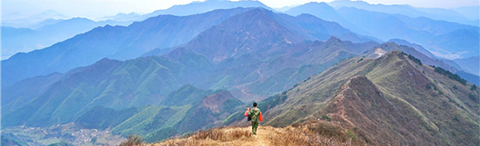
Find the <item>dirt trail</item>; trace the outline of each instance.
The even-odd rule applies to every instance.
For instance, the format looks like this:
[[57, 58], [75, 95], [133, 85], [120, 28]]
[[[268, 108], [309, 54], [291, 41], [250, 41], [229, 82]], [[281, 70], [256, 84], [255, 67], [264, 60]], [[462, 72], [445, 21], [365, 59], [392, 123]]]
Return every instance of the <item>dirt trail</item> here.
[[[257, 135], [253, 135], [250, 139], [243, 142], [243, 145], [250, 146], [268, 146], [273, 145], [271, 142], [270, 138], [267, 136], [274, 134], [275, 130], [276, 132], [275, 128], [262, 126], [259, 126], [257, 130]], [[251, 127], [246, 127], [248, 128], [243, 128], [251, 131]]]

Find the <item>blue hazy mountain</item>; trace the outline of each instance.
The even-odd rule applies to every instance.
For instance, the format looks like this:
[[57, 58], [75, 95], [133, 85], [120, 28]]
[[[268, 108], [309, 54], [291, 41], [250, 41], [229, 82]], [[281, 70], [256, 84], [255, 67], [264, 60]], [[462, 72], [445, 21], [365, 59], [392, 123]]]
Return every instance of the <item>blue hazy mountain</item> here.
[[2, 14], [2, 26], [7, 26], [17, 28], [30, 28], [34, 29], [42, 26], [43, 21], [50, 19], [68, 19], [69, 17], [59, 12], [52, 10], [48, 10], [34, 15], [29, 16], [19, 12], [14, 12], [7, 14]]
[[119, 13], [113, 16], [105, 16], [101, 18], [98, 19], [103, 20], [110, 20], [115, 21], [130, 22], [142, 20], [142, 15], [135, 13], [131, 12], [133, 13], [127, 13], [129, 14], [123, 13]]
[[311, 2], [299, 6], [293, 7], [284, 12], [286, 13], [293, 16], [297, 16], [306, 13], [313, 15], [323, 20], [335, 22], [358, 33], [362, 34], [366, 34], [367, 32], [362, 30], [358, 27], [349, 23], [344, 17], [337, 13], [337, 12], [334, 8], [323, 2], [319, 3], [315, 2]]
[[112, 16], [106, 16], [99, 19], [104, 20], [122, 21], [127, 22], [142, 21], [146, 19], [160, 15], [166, 15], [185, 16], [204, 13], [215, 10], [222, 9], [229, 9], [241, 7], [246, 8], [263, 8], [271, 10], [272, 9], [258, 1], [248, 0], [237, 1], [219, 0], [208, 0], [204, 1], [195, 1], [187, 4], [179, 5], [175, 5], [166, 9], [158, 10], [144, 15], [133, 13], [127, 13], [129, 14], [122, 13]]
[[478, 19], [478, 17], [474, 19], [470, 19], [463, 15], [453, 10], [437, 8], [419, 8], [413, 7], [409, 5], [392, 5], [374, 4], [370, 4], [366, 2], [360, 1], [341, 0], [339, 1], [333, 1], [328, 4], [336, 9], [339, 9], [343, 7], [352, 7], [365, 10], [385, 13], [390, 14], [399, 14], [407, 16], [413, 18], [423, 17], [427, 17], [436, 20], [441, 20], [465, 24], [479, 26], [480, 24], [472, 23], [472, 20]]
[[480, 10], [480, 6], [468, 6], [466, 7], [461, 7], [453, 9], [455, 11], [458, 13], [462, 14], [463, 15], [472, 20], [478, 20], [480, 18], [479, 14]]
[[[99, 26], [103, 26], [107, 24], [114, 26], [115, 25], [127, 25], [136, 21], [141, 21], [160, 15], [169, 15], [184, 16], [203, 13], [219, 9], [229, 9], [239, 7], [260, 7], [268, 9], [272, 9], [258, 1], [240, 1], [236, 2], [224, 0], [207, 0], [209, 1], [195, 2], [183, 5], [176, 5], [164, 10], [158, 10], [148, 14], [143, 15], [132, 13], [127, 14], [121, 13], [114, 16], [101, 17], [101, 22], [92, 28], [92, 25], [79, 23], [75, 23], [70, 29], [65, 29], [69, 32], [77, 32], [75, 33], [68, 33], [54, 30], [54, 36], [45, 37], [42, 32], [33, 32], [20, 37], [23, 38], [29, 38], [29, 40], [21, 39], [11, 39], [3, 41], [8, 43], [3, 44], [2, 58], [5, 59], [13, 55], [18, 52], [29, 52], [36, 49], [41, 49], [74, 36], [74, 35], [82, 33]], [[32, 20], [34, 16], [36, 21], [26, 26], [22, 19], [22, 22], [14, 23], [21, 20], [15, 20], [4, 22], [2, 26], [16, 26], [13, 28], [25, 28], [36, 29], [46, 25], [52, 25], [64, 21], [70, 21], [68, 20], [63, 20], [51, 19], [54, 18], [63, 18], [67, 17], [55, 11], [51, 10], [37, 15], [28, 17], [24, 20]], [[18, 19], [19, 14], [9, 14], [7, 18]], [[74, 29], [78, 27], [82, 27], [76, 31]], [[9, 32], [18, 33], [14, 30]], [[13, 37], [5, 36], [9, 39]], [[88, 30], [82, 29], [84, 28], [88, 28]], [[9, 34], [1, 34], [4, 35], [11, 35]], [[57, 33], [64, 33], [62, 34], [55, 34]]]
[[[25, 53], [18, 53], [6, 60], [2, 60], [2, 86], [11, 85], [19, 80], [40, 75], [46, 75], [55, 72], [65, 72], [74, 68], [91, 64], [105, 57], [122, 60], [135, 58], [148, 51], [158, 48], [164, 48], [181, 44], [187, 42], [204, 30], [221, 22], [231, 16], [249, 10], [244, 8], [236, 8], [238, 9], [218, 10], [198, 15], [182, 16], [163, 15], [151, 18], [141, 22], [137, 22], [132, 24], [127, 27], [121, 26], [110, 26], [98, 27], [92, 30], [43, 49]], [[169, 52], [167, 48], [164, 53]]]
[[[353, 7], [340, 7], [336, 10], [325, 3], [309, 3], [292, 8], [285, 13], [292, 15], [297, 15], [306, 13], [311, 14], [317, 17], [336, 22], [349, 29], [357, 33], [375, 37], [385, 41], [392, 39], [400, 39], [417, 44], [422, 44], [423, 47], [438, 56], [451, 59], [465, 57], [469, 57], [473, 54], [478, 54], [479, 47], [478, 40], [479, 40], [478, 27], [456, 23], [445, 21], [435, 20], [425, 17], [419, 17], [413, 18], [405, 15], [385, 13], [376, 9], [398, 8], [398, 12], [406, 8], [417, 9], [413, 7], [397, 5], [373, 5], [363, 2], [335, 1], [334, 4], [345, 2], [351, 5], [344, 5]], [[373, 11], [356, 8], [357, 7], [373, 9], [378, 11]], [[359, 6], [354, 5], [358, 3]]]
[[403, 39], [415, 43], [420, 44], [436, 55], [448, 58], [454, 58], [444, 54], [457, 54], [457, 57], [469, 57], [479, 53], [479, 46], [478, 42], [479, 34], [479, 28], [474, 26], [466, 25], [444, 21], [433, 20], [425, 17], [416, 18], [412, 18], [402, 15], [395, 15], [358, 9], [356, 8], [346, 8], [344, 7], [337, 10], [339, 14], [340, 14], [352, 24], [353, 24], [370, 33], [367, 34], [383, 40], [387, 40], [395, 38]]
[[35, 29], [25, 28], [15, 28], [6, 26], [2, 26], [2, 30], [1, 34], [2, 38], [2, 60], [4, 60], [15, 54], [19, 52], [29, 52], [38, 49], [42, 49], [50, 46], [58, 42], [60, 42], [72, 37], [78, 34], [86, 32], [96, 27], [103, 26], [107, 24], [114, 25], [118, 25], [122, 23], [111, 21], [104, 21], [96, 22], [86, 18], [72, 18], [65, 20], [59, 20], [49, 19], [44, 21], [41, 27]]
[[480, 76], [480, 68], [479, 64], [480, 60], [480, 56], [476, 56], [468, 58], [458, 59], [452, 60], [456, 63], [463, 69], [467, 72], [475, 75]]
[[[25, 27], [33, 30], [35, 30], [47, 25], [51, 25], [64, 21], [69, 20], [67, 19], [60, 19], [48, 18], [50, 19], [46, 19], [40, 22], [36, 23], [29, 27]], [[5, 27], [9, 27], [11, 26], [7, 26]], [[14, 28], [16, 28], [15, 26]]]
[[461, 29], [450, 32], [446, 34], [438, 35], [434, 37], [429, 41], [423, 42], [425, 45], [430, 47], [434, 50], [442, 50], [438, 52], [444, 51], [461, 56], [457, 58], [459, 58], [470, 57], [478, 55], [480, 50], [479, 49], [479, 43], [480, 38], [479, 36], [480, 34], [478, 28], [476, 29]]
[[[378, 39], [372, 37], [356, 34], [338, 24], [338, 23], [326, 21], [309, 14], [303, 14], [295, 17], [280, 13], [275, 13], [266, 9], [259, 8], [248, 12], [242, 13], [242, 15], [232, 16], [231, 21], [226, 21], [203, 32], [186, 44], [181, 46], [181, 48], [191, 49], [208, 57], [211, 56], [219, 56], [211, 50], [220, 51], [229, 51], [227, 52], [218, 52], [228, 57], [234, 57], [229, 55], [241, 56], [243, 53], [248, 52], [248, 48], [261, 47], [259, 48], [266, 47], [264, 48], [272, 47], [271, 42], [261, 41], [261, 38], [255, 42], [250, 42], [251, 44], [242, 41], [250, 35], [260, 35], [259, 32], [265, 33], [265, 31], [275, 32], [284, 35], [264, 40], [277, 41], [282, 41], [287, 44], [294, 44], [306, 41], [313, 41], [317, 40], [326, 41], [333, 36], [356, 43], [361, 43], [373, 41], [377, 41]], [[156, 49], [144, 54], [144, 56], [155, 55], [163, 55], [161, 49]], [[238, 37], [232, 40], [228, 37], [219, 37], [217, 36], [228, 34]], [[260, 21], [261, 24], [257, 25], [254, 27], [245, 25], [256, 21]], [[237, 29], [242, 30], [239, 32], [231, 32], [233, 31], [237, 31]], [[273, 48], [280, 47], [282, 46], [273, 46]], [[220, 48], [227, 46], [229, 48]], [[241, 19], [240, 21], [233, 18]], [[243, 33], [248, 31], [248, 34]], [[283, 32], [276, 32], [278, 31], [285, 31]], [[244, 36], [237, 36], [239, 35], [246, 35]]]
[[434, 54], [433, 54], [429, 51], [427, 50], [422, 46], [418, 44], [408, 42], [408, 41], [400, 39], [392, 39], [387, 42], [393, 42], [399, 45], [403, 45], [408, 46], [413, 48], [419, 52], [430, 58], [436, 58]]
[[267, 9], [271, 10], [272, 9], [258, 1], [252, 0], [233, 1], [223, 0], [205, 0], [207, 1], [199, 2], [193, 2], [188, 4], [182, 5], [175, 5], [167, 9], [163, 10], [158, 10], [153, 12], [149, 14], [142, 16], [146, 18], [154, 16], [169, 14], [179, 16], [184, 16], [203, 13], [214, 10], [219, 9], [228, 9], [240, 7], [245, 7], [243, 8], [252, 7], [258, 7]]

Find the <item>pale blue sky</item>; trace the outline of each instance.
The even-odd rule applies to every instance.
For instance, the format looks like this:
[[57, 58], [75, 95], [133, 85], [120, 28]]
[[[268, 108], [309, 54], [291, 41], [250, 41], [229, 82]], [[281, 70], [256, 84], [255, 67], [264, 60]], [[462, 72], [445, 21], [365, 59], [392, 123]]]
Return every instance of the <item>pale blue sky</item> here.
[[[31, 15], [50, 10], [54, 10], [66, 15], [69, 16], [96, 18], [103, 16], [114, 15], [118, 13], [127, 13], [134, 12], [143, 14], [153, 12], [154, 10], [165, 9], [177, 4], [186, 4], [195, 1], [204, 1], [202, 0], [2, 0], [2, 15], [9, 14], [13, 12], [19, 12], [25, 15]], [[417, 7], [426, 7], [430, 8], [434, 7], [439, 8], [453, 8], [467, 6], [479, 6], [479, 0], [363, 0], [369, 3], [376, 4], [408, 4]], [[277, 8], [287, 6], [304, 4], [312, 1], [323, 2], [329, 2], [333, 0], [258, 0], [270, 7]]]

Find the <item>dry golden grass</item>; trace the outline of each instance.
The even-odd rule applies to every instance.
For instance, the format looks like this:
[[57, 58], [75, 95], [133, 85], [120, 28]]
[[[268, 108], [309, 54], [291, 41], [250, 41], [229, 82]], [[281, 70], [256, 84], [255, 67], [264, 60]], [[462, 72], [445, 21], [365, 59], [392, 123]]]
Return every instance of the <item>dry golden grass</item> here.
[[[361, 145], [352, 138], [349, 138], [347, 133], [338, 127], [329, 125], [324, 123], [322, 124], [311, 122], [311, 123], [296, 127], [276, 128], [268, 126], [259, 126], [259, 128], [256, 135], [252, 135], [251, 131], [251, 127], [225, 127], [200, 131], [184, 138], [177, 138], [164, 141], [156, 144], [152, 144], [152, 146], [172, 146], [195, 145], [242, 146], [244, 145], [249, 146], [276, 146], [280, 145], [295, 146], [299, 145], [304, 146], [340, 146]], [[330, 126], [325, 128], [325, 125]]]
[[199, 131], [185, 138], [178, 138], [167, 140], [161, 143], [155, 144], [154, 145], [163, 146], [167, 146], [188, 145], [236, 145], [238, 142], [247, 140], [252, 137], [252, 134], [250, 129], [238, 127], [233, 127], [225, 128], [227, 127], [223, 127], [219, 128], [211, 129]]
[[362, 142], [357, 141], [356, 139], [349, 134], [347, 130], [328, 122], [324, 121], [316, 121], [315, 120], [306, 122], [302, 125], [294, 127], [290, 126], [282, 129], [276, 128], [274, 129], [278, 129], [274, 135], [267, 137], [272, 141], [272, 145], [287, 145], [318, 146], [341, 146], [362, 145]]

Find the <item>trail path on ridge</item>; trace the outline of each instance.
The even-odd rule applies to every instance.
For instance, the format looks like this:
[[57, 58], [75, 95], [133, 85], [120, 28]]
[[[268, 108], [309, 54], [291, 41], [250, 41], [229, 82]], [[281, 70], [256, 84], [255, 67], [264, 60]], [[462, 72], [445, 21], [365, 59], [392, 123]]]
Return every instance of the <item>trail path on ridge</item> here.
[[[278, 138], [282, 135], [287, 134], [286, 130], [285, 130], [281, 128], [275, 128], [268, 126], [259, 126], [257, 130], [257, 135], [253, 135], [250, 137], [246, 137], [244, 136], [240, 138], [232, 140], [227, 141], [211, 140], [213, 139], [198, 140], [201, 144], [199, 145], [216, 145], [249, 146], [275, 146], [275, 142], [271, 141], [274, 140]], [[251, 126], [247, 127], [242, 127], [228, 128], [222, 129], [224, 133], [228, 133], [234, 131], [246, 131], [251, 132]], [[156, 146], [165, 145], [165, 142], [160, 143], [154, 144]], [[183, 139], [175, 139], [173, 141], [180, 141]]]

